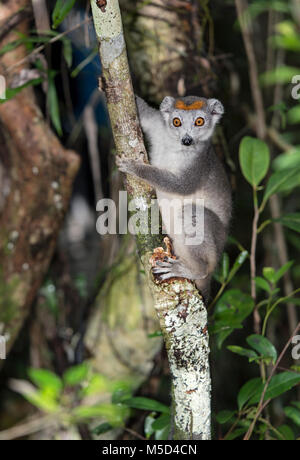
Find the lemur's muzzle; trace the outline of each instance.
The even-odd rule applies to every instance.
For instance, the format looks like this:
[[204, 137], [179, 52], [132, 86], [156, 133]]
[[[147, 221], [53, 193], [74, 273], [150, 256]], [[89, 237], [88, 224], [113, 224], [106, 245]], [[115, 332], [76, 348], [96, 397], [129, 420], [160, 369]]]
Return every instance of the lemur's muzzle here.
[[182, 141], [181, 141], [183, 145], [188, 146], [192, 145], [193, 141], [193, 138], [190, 136], [186, 134], [182, 139]]

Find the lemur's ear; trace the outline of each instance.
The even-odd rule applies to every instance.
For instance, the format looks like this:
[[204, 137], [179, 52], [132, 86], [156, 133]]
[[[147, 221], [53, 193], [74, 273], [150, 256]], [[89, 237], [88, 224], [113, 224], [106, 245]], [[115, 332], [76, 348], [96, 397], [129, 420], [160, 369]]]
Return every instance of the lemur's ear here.
[[218, 100], [216, 99], [209, 99], [208, 101], [208, 105], [211, 113], [215, 118], [217, 122], [220, 118], [221, 118], [225, 111], [224, 108], [223, 104]]
[[160, 105], [160, 111], [166, 113], [171, 111], [172, 108], [173, 110], [175, 100], [173, 97], [167, 96], [163, 99], [163, 100]]

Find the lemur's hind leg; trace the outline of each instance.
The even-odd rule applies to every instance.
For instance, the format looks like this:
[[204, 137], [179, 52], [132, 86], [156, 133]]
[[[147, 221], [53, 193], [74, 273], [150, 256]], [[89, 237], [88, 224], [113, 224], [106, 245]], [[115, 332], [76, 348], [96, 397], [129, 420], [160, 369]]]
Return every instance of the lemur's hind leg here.
[[184, 207], [184, 212], [186, 216], [192, 217], [192, 219], [184, 218], [184, 232], [180, 235], [173, 235], [173, 242], [174, 252], [178, 259], [169, 259], [163, 262], [157, 262], [157, 266], [152, 271], [158, 276], [161, 281], [174, 277], [180, 277], [194, 280], [198, 289], [206, 300], [208, 299], [210, 287], [211, 276], [216, 267], [220, 255], [224, 247], [226, 236], [226, 231], [223, 225], [215, 213], [205, 208], [198, 209], [196, 213], [194, 206], [189, 205]]

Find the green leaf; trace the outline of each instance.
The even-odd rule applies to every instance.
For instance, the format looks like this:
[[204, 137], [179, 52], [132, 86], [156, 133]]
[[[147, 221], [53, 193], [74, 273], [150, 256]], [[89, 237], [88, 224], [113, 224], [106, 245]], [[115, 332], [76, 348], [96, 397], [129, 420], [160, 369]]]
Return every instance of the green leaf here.
[[284, 410], [286, 416], [292, 420], [299, 428], [300, 426], [300, 410], [294, 407], [286, 407]]
[[0, 52], [0, 56], [4, 55], [4, 54], [13, 50], [19, 46], [23, 43], [23, 39], [17, 39], [19, 40], [12, 41], [8, 43], [4, 46], [1, 48]]
[[275, 348], [271, 342], [266, 338], [260, 335], [255, 334], [250, 336], [246, 338], [246, 340], [248, 344], [262, 356], [265, 358], [269, 358], [271, 359], [273, 363], [275, 363], [277, 359], [277, 352]]
[[280, 155], [275, 158], [272, 163], [272, 166], [275, 171], [286, 169], [299, 168], [300, 166], [300, 148], [298, 147]]
[[232, 411], [225, 410], [220, 412], [216, 415], [216, 419], [219, 424], [224, 424], [232, 420], [235, 415], [235, 413], [236, 412]]
[[290, 440], [295, 440], [295, 436], [293, 430], [287, 425], [283, 425], [277, 428], [277, 430], [283, 435], [284, 439], [289, 441]]
[[48, 84], [48, 90], [47, 97], [50, 116], [52, 122], [59, 136], [62, 136], [62, 129], [60, 115], [58, 99], [57, 95], [56, 88], [53, 76], [49, 75]]
[[132, 394], [132, 388], [127, 386], [120, 385], [115, 389], [114, 390], [112, 396], [112, 403], [116, 404], [121, 403], [131, 398]]
[[270, 154], [268, 146], [261, 140], [249, 137], [245, 137], [241, 142], [239, 155], [240, 159], [240, 163], [243, 174], [246, 179], [253, 187], [257, 187], [267, 173], [269, 168], [270, 162]]
[[289, 110], [287, 116], [288, 123], [293, 125], [295, 124], [299, 124], [300, 122], [300, 105], [298, 105]]
[[[82, 394], [86, 396], [87, 396], [104, 393], [110, 393], [112, 388], [112, 383], [107, 377], [100, 374], [94, 374], [90, 379], [87, 384], [82, 389]], [[81, 373], [81, 371], [76, 370], [75, 373]], [[72, 375], [71, 373], [71, 380], [73, 380], [74, 374]], [[82, 371], [83, 376], [85, 372], [86, 371]], [[75, 375], [75, 381], [77, 377]]]
[[169, 435], [170, 431], [170, 425], [169, 425], [164, 428], [160, 430], [156, 430], [155, 433], [155, 440], [168, 440]]
[[289, 261], [278, 270], [275, 274], [275, 283], [279, 283], [278, 282], [284, 275], [290, 269], [294, 263], [294, 261]]
[[48, 391], [48, 387], [42, 390], [37, 390], [30, 382], [22, 380], [11, 380], [11, 388], [15, 391], [21, 394], [25, 399], [38, 408], [43, 411], [47, 413], [53, 413], [59, 410], [59, 405], [56, 399], [56, 394], [54, 394], [52, 390]]
[[297, 169], [290, 169], [279, 171], [273, 174], [272, 175], [269, 180], [266, 187], [263, 199], [264, 203], [265, 202], [274, 194], [284, 190], [284, 189], [291, 179], [292, 179], [300, 173], [300, 168], [295, 168]]
[[101, 424], [92, 430], [92, 432], [94, 435], [98, 435], [98, 436], [112, 430], [114, 428], [111, 424], [107, 423], [103, 423]]
[[226, 440], [231, 441], [229, 440], [233, 440], [245, 434], [248, 430], [248, 428], [244, 427], [246, 428], [238, 428], [226, 436]]
[[290, 11], [289, 4], [284, 0], [257, 0], [250, 3], [248, 8], [245, 9], [244, 15], [248, 15], [249, 14], [253, 21], [254, 18], [266, 11], [272, 10], [284, 13], [289, 13]]
[[169, 426], [171, 421], [170, 418], [170, 414], [162, 414], [156, 419], [152, 426], [152, 427], [155, 431], [160, 430], [162, 430]]
[[229, 272], [229, 265], [230, 263], [228, 254], [225, 251], [222, 256], [221, 262], [222, 272], [222, 282], [225, 282], [228, 276]]
[[278, 83], [285, 84], [291, 83], [293, 77], [300, 74], [300, 69], [292, 67], [286, 66], [282, 66], [274, 69], [263, 74], [260, 79], [262, 84], [266, 86], [273, 85]]
[[272, 378], [270, 384], [266, 393], [265, 399], [271, 399], [275, 398], [288, 391], [300, 383], [300, 374], [295, 373], [293, 372], [287, 371], [281, 373], [277, 375]]
[[248, 256], [248, 252], [246, 251], [242, 251], [237, 258], [228, 276], [227, 282], [230, 282], [241, 267], [247, 258]]
[[88, 295], [88, 289], [87, 284], [88, 286], [87, 278], [85, 275], [81, 274], [77, 276], [76, 276], [74, 280], [74, 284], [76, 287], [81, 298], [83, 299], [87, 299]]
[[266, 280], [261, 277], [256, 277], [254, 278], [256, 286], [264, 290], [269, 293], [271, 292], [271, 289], [269, 284]]
[[170, 413], [170, 408], [165, 405], [155, 400], [149, 398], [141, 397], [134, 397], [123, 401], [124, 402], [122, 403], [131, 408], [143, 410], [147, 410], [151, 411], [160, 412], [168, 414]]
[[73, 69], [71, 73], [71, 77], [73, 78], [77, 77], [82, 70], [91, 63], [98, 54], [98, 48], [97, 48], [91, 52], [88, 56], [77, 65], [75, 69]]
[[42, 78], [37, 78], [39, 79], [34, 79], [27, 82], [23, 85], [20, 86], [16, 88], [7, 88], [6, 90], [5, 99], [0, 99], [0, 104], [3, 104], [14, 97], [25, 88], [31, 86], [36, 86], [42, 83]]
[[36, 392], [28, 393], [23, 396], [32, 404], [39, 409], [47, 413], [54, 413], [58, 410], [60, 406], [59, 405], [52, 396], [53, 395], [46, 394], [42, 391], [38, 391]]
[[263, 274], [264, 276], [270, 283], [275, 284], [275, 271], [273, 267], [264, 267], [263, 270]]
[[153, 333], [148, 334], [148, 338], [153, 338], [162, 337], [163, 335], [161, 330], [157, 330], [159, 331], [156, 331]]
[[76, 1], [77, 0], [57, 0], [52, 14], [52, 22], [53, 22], [52, 26], [54, 29], [58, 27], [58, 25], [62, 22], [73, 7]]
[[261, 386], [262, 382], [260, 378], [255, 378], [250, 380], [245, 384], [243, 385], [238, 394], [237, 400], [238, 402], [238, 407], [240, 411], [249, 401], [253, 396], [257, 394], [260, 398], [261, 392]]
[[[272, 377], [271, 381], [266, 392], [264, 400], [265, 401], [269, 399], [273, 399], [279, 396], [293, 388], [296, 385], [300, 383], [300, 374], [294, 373], [295, 372], [286, 371]], [[251, 404], [255, 404], [259, 402], [264, 386], [265, 385], [261, 383], [260, 394], [253, 397], [250, 402]]]
[[63, 383], [61, 379], [55, 374], [48, 370], [42, 369], [38, 369], [30, 368], [28, 371], [29, 376], [35, 385], [42, 389], [50, 389], [53, 393], [54, 397], [58, 396], [61, 392], [63, 388]]
[[74, 366], [73, 366], [66, 371], [63, 375], [63, 379], [66, 385], [74, 386], [80, 383], [86, 379], [88, 374], [89, 369], [88, 365], [84, 363]]
[[254, 300], [247, 294], [245, 294], [239, 290], [228, 290], [218, 301], [215, 308], [214, 320], [214, 324], [210, 329], [212, 333], [217, 334], [217, 344], [218, 348], [221, 348], [223, 342], [235, 329], [242, 328], [242, 322], [252, 313], [254, 306]]
[[114, 427], [121, 426], [125, 423], [124, 422], [129, 415], [129, 411], [127, 407], [121, 405], [105, 404], [98, 404], [100, 405], [88, 406], [80, 406], [74, 409], [73, 412], [74, 416], [80, 419], [91, 419], [95, 418], [104, 417], [110, 425]]
[[70, 40], [65, 38], [62, 40], [63, 48], [63, 54], [68, 67], [69, 69], [72, 65], [73, 56], [72, 51], [72, 45]]
[[298, 33], [296, 28], [295, 23], [289, 20], [286, 20], [276, 24], [276, 30], [280, 33], [273, 38], [273, 42], [275, 46], [291, 51], [295, 52], [300, 51], [300, 37]]
[[228, 346], [227, 349], [234, 353], [244, 357], [248, 357], [250, 359], [254, 359], [258, 358], [258, 355], [252, 350], [247, 349], [237, 346]]
[[279, 218], [274, 220], [275, 222], [279, 222], [286, 227], [299, 233], [300, 233], [300, 213], [292, 213], [283, 216]]
[[298, 401], [293, 401], [292, 404], [297, 408], [300, 410], [300, 402]]

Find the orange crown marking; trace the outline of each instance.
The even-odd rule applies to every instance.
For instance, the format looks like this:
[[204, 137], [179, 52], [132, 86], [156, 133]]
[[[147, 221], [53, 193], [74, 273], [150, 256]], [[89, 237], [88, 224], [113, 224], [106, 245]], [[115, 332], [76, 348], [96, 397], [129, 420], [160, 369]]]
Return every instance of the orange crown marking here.
[[180, 110], [195, 110], [202, 109], [205, 104], [206, 104], [205, 101], [199, 100], [201, 101], [196, 101], [193, 103], [189, 105], [186, 105], [184, 101], [180, 100], [178, 100], [177, 102], [176, 100], [175, 108], [176, 108]]

